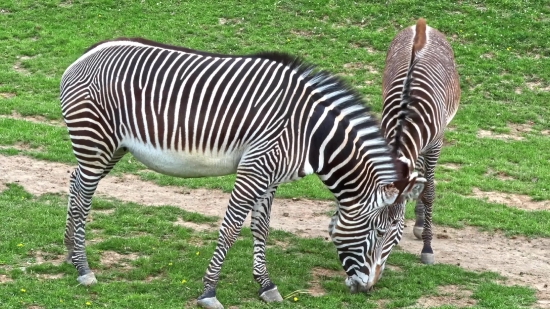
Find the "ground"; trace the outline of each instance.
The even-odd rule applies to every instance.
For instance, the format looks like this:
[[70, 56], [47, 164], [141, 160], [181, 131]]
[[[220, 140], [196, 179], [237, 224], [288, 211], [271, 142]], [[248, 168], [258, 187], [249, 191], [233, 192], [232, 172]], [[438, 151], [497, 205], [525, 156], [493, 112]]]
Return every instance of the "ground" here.
[[[550, 308], [550, 256], [548, 252], [550, 240], [546, 238], [528, 239], [524, 237], [507, 237], [499, 232], [483, 232], [470, 226], [460, 229], [436, 226], [434, 232], [433, 247], [436, 253], [436, 263], [453, 264], [469, 270], [480, 271], [494, 271], [509, 279], [504, 283], [511, 285], [527, 285], [536, 288], [539, 308]], [[101, 181], [96, 195], [150, 206], [171, 205], [190, 211], [212, 216], [223, 217], [229, 194], [217, 190], [195, 189], [184, 189], [174, 186], [159, 186], [150, 182], [144, 181], [133, 175], [108, 176]], [[0, 183], [18, 183], [35, 196], [47, 193], [68, 193], [68, 174], [75, 166], [36, 160], [22, 156], [0, 156], [0, 161], [4, 162], [0, 168]], [[335, 208], [333, 202], [299, 199], [275, 199], [272, 213], [271, 228], [290, 232], [303, 237], [321, 237], [327, 239], [328, 213]], [[397, 249], [415, 254], [419, 254], [423, 243], [412, 235], [413, 221], [407, 221], [404, 236]], [[436, 297], [419, 300], [419, 305], [434, 306], [452, 303], [459, 306], [465, 297], [457, 297], [464, 294], [451, 290], [450, 297]], [[122, 257], [117, 253], [105, 252], [101, 259], [106, 266], [124, 259], [135, 259], [135, 256]], [[200, 231], [206, 229], [217, 230], [218, 224], [202, 224], [186, 223], [187, 226]], [[527, 209], [533, 209], [527, 202], [521, 204]], [[244, 225], [251, 224], [249, 215]], [[490, 195], [482, 195], [491, 199]], [[183, 224], [180, 218], [179, 224]], [[313, 292], [319, 294], [323, 292]]]

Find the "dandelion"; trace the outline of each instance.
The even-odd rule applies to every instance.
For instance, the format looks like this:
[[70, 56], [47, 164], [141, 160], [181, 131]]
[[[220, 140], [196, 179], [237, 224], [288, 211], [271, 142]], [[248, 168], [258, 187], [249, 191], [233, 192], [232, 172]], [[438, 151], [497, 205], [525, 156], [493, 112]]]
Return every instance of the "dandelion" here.
[[17, 247], [22, 247], [23, 245], [24, 244], [21, 243], [17, 244]]
[[200, 253], [198, 250], [196, 253], [197, 257]]
[[91, 302], [87, 301], [86, 304], [88, 306], [92, 305], [91, 304]]
[[295, 297], [293, 298], [294, 302], [297, 302], [299, 300], [297, 299], [299, 298]]
[[27, 292], [26, 291], [26, 290], [22, 288], [22, 289], [19, 290], [23, 293]]
[[184, 284], [187, 282], [184, 278], [182, 281], [181, 279], [181, 283]]

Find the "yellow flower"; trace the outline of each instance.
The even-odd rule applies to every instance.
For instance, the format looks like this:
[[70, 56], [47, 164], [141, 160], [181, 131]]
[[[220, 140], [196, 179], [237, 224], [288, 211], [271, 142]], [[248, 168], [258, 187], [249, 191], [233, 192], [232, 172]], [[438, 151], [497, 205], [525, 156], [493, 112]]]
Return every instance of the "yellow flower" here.
[[174, 264], [171, 262], [167, 264], [170, 266], [172, 266]]
[[60, 303], [63, 303], [63, 300], [60, 300]]
[[182, 281], [181, 279], [181, 283], [184, 284], [187, 282], [184, 278]]
[[89, 306], [91, 305], [91, 302], [88, 301], [87, 303], [86, 301], [86, 305]]
[[100, 13], [98, 16], [99, 17], [101, 17]]
[[201, 253], [197, 251], [196, 254], [197, 256]]
[[26, 290], [22, 288], [20, 291], [23, 293], [27, 292], [26, 291]]
[[297, 302], [299, 300], [297, 299], [299, 298], [295, 297], [293, 298], [294, 302]]
[[22, 247], [23, 245], [24, 244], [20, 243], [16, 246], [18, 247]]

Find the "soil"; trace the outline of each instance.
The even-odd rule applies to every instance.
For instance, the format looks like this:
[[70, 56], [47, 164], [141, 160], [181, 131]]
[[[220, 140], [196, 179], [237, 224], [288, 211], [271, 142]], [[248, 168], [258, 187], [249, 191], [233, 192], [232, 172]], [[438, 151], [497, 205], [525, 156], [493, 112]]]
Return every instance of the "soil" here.
[[100, 263], [105, 266], [109, 268], [115, 266], [120, 267], [124, 269], [128, 269], [132, 268], [125, 262], [129, 260], [134, 260], [138, 258], [138, 255], [134, 253], [126, 254], [120, 254], [116, 252], [112, 251], [105, 251], [101, 253], [100, 259]]
[[452, 285], [442, 286], [438, 287], [437, 296], [433, 296], [421, 297], [417, 302], [416, 307], [424, 308], [437, 307], [442, 305], [442, 304], [454, 306], [458, 308], [470, 307], [476, 304], [475, 299], [471, 299], [472, 291], [468, 290], [461, 290], [458, 286]]
[[[506, 284], [527, 285], [537, 290], [538, 308], [550, 308], [550, 239], [528, 239], [524, 237], [506, 237], [500, 232], [488, 233], [469, 226], [459, 229], [435, 226], [432, 246], [435, 251], [436, 263], [453, 264], [472, 271], [494, 271], [508, 278]], [[190, 211], [223, 218], [229, 194], [214, 190], [199, 189], [185, 190], [185, 195], [180, 187], [170, 186], [162, 187], [150, 182], [143, 181], [133, 175], [125, 175], [121, 177], [108, 176], [101, 181], [97, 191], [97, 195], [150, 206], [170, 205]], [[47, 193], [61, 193], [66, 194], [68, 190], [69, 174], [75, 167], [64, 164], [35, 160], [22, 156], [0, 156], [0, 187], [6, 183], [18, 183], [30, 193], [36, 195]], [[321, 237], [327, 241], [328, 213], [334, 209], [334, 203], [327, 201], [275, 199], [271, 219], [271, 227], [291, 232], [303, 237]], [[419, 255], [423, 243], [412, 235], [413, 221], [407, 221], [404, 235], [398, 247], [402, 250]], [[250, 225], [250, 217], [245, 224]], [[435, 213], [437, 217], [437, 207]]]
[[487, 191], [482, 191], [479, 189], [474, 187], [472, 190], [473, 194], [476, 198], [485, 199], [492, 203], [504, 204], [504, 205], [524, 210], [550, 210], [550, 201], [533, 201], [530, 196], [515, 194], [505, 193], [501, 192]]

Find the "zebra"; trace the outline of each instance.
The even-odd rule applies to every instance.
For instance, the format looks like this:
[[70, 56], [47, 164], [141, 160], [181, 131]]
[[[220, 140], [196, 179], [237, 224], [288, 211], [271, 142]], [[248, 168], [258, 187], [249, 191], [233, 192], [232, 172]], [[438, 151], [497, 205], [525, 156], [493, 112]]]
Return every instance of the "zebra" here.
[[[435, 258], [431, 247], [432, 233], [432, 208], [435, 195], [434, 170], [442, 148], [444, 131], [458, 110], [460, 98], [459, 78], [454, 60], [453, 50], [442, 33], [426, 24], [425, 19], [419, 18], [416, 24], [399, 32], [392, 41], [386, 55], [382, 86], [383, 109], [381, 119], [381, 129], [391, 148], [394, 155], [407, 166], [410, 171], [414, 170], [427, 180], [425, 190], [416, 202], [415, 209], [416, 221], [412, 233], [419, 239], [423, 239], [423, 248], [421, 252], [421, 261], [426, 264], [434, 264]], [[402, 231], [395, 236], [400, 240]]]
[[99, 182], [125, 154], [130, 153], [151, 170], [176, 177], [199, 177], [237, 174], [220, 230], [216, 247], [203, 278], [204, 289], [196, 303], [205, 308], [224, 308], [216, 298], [216, 286], [225, 256], [239, 234], [246, 216], [251, 212], [251, 228], [253, 236], [253, 276], [260, 286], [259, 297], [266, 302], [283, 301], [276, 285], [270, 279], [266, 268], [265, 247], [273, 198], [279, 184], [296, 180], [315, 173], [334, 195], [338, 203], [336, 216], [332, 219], [330, 235], [347, 276], [345, 282], [351, 292], [368, 291], [376, 281], [372, 265], [379, 257], [380, 240], [396, 221], [397, 213], [389, 208], [395, 201], [418, 198], [426, 180], [414, 174], [404, 176], [402, 163], [393, 157], [376, 121], [358, 94], [336, 77], [286, 53], [266, 52], [242, 56], [216, 54], [168, 45], [141, 38], [120, 38], [94, 44], [63, 72], [60, 85], [61, 108], [78, 166], [70, 175], [70, 188], [64, 242], [68, 250], [67, 261], [75, 266], [80, 284], [88, 286], [97, 282], [95, 274], [90, 270], [85, 253], [85, 222], [91, 206], [91, 199]]

